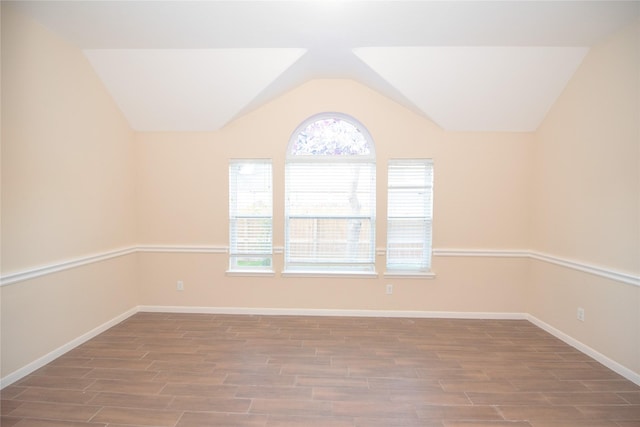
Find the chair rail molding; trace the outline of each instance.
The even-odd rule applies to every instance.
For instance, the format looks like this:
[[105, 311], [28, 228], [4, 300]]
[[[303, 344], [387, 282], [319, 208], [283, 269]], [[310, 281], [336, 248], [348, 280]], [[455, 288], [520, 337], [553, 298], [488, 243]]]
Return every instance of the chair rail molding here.
[[0, 286], [5, 286], [35, 278], [91, 264], [135, 253], [138, 251], [136, 246], [120, 248], [85, 256], [68, 259], [45, 265], [37, 266], [18, 271], [0, 275]]
[[[137, 253], [157, 253], [228, 254], [228, 246], [220, 245], [154, 245], [146, 244], [115, 249], [80, 257], [64, 260], [49, 264], [29, 268], [0, 275], [0, 286], [5, 286], [54, 273], [126, 255]], [[477, 257], [500, 258], [527, 258], [552, 264], [636, 286], [640, 286], [640, 275], [621, 271], [576, 260], [569, 259], [537, 251], [521, 249], [466, 249], [434, 248], [433, 257]], [[376, 256], [384, 256], [385, 248], [376, 248]], [[282, 247], [274, 247], [274, 254], [283, 254]]]

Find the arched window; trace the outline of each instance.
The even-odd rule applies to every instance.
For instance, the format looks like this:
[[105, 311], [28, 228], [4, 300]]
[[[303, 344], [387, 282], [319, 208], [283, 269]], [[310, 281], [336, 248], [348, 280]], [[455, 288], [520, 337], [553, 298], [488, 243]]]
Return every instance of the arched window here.
[[285, 272], [352, 273], [375, 272], [376, 169], [374, 144], [366, 128], [354, 118], [338, 113], [322, 113], [305, 120], [292, 134], [287, 151], [285, 179]]

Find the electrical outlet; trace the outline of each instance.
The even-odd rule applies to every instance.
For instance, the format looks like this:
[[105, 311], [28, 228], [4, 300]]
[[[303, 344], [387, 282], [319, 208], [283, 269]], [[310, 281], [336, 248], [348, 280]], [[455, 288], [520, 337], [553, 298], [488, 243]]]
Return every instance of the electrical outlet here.
[[585, 312], [584, 308], [580, 307], [577, 310], [577, 319], [580, 321], [584, 321], [585, 319]]
[[183, 281], [179, 280], [181, 281], [177, 281], [176, 289], [179, 291], [183, 291], [184, 289], [184, 285]]
[[393, 294], [393, 284], [387, 284], [386, 287], [386, 294], [390, 295]]

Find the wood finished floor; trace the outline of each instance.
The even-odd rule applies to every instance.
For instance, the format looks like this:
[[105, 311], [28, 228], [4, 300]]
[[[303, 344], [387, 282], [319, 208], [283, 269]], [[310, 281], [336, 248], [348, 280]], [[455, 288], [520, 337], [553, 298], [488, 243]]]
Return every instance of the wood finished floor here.
[[1, 427], [85, 427], [158, 426], [175, 427], [226, 426], [324, 426], [553, 427], [570, 426], [599, 427], [640, 427], [640, 388], [526, 321], [216, 315], [139, 313], [10, 386], [2, 390]]

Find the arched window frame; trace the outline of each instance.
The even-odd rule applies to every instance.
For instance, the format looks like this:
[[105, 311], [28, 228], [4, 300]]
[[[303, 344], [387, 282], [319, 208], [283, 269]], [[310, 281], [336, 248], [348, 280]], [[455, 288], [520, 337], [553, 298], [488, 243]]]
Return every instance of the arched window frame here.
[[[342, 113], [326, 112], [311, 116], [296, 127], [290, 138], [287, 148], [285, 179], [285, 274], [375, 275], [376, 164], [375, 146], [370, 134], [364, 125], [354, 118]], [[339, 154], [331, 153], [309, 153], [296, 151], [299, 136], [313, 124], [326, 120], [336, 120], [354, 127], [363, 138], [364, 146], [360, 153], [346, 153], [341, 149]], [[320, 212], [313, 202], [320, 201], [324, 197], [332, 201], [349, 199], [349, 214], [344, 202], [342, 207], [326, 202], [327, 212]], [[346, 177], [348, 173], [354, 173], [348, 198], [339, 177]], [[311, 200], [308, 212], [305, 206], [301, 207], [299, 200]], [[306, 239], [301, 237], [300, 228], [308, 229]], [[335, 250], [328, 249], [332, 244]]]
[[[332, 112], [325, 112], [311, 116], [304, 121], [295, 129], [290, 138], [287, 148], [287, 161], [302, 161], [306, 159], [313, 161], [350, 161], [375, 162], [376, 158], [373, 139], [365, 126], [356, 119], [344, 113]], [[333, 119], [345, 122], [355, 127], [363, 137], [367, 144], [369, 150], [369, 154], [331, 155], [298, 154], [294, 152], [297, 136], [311, 125], [324, 120], [331, 120]]]

